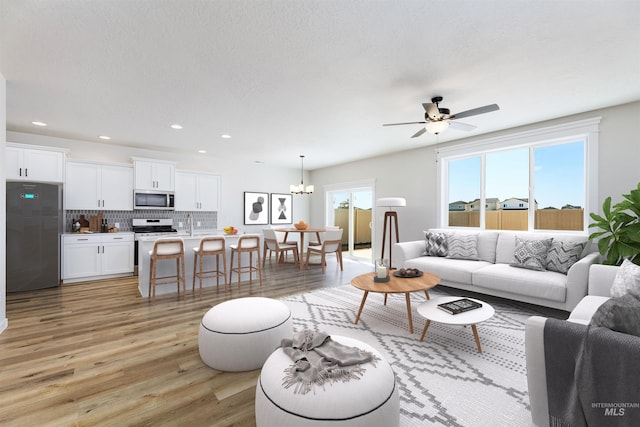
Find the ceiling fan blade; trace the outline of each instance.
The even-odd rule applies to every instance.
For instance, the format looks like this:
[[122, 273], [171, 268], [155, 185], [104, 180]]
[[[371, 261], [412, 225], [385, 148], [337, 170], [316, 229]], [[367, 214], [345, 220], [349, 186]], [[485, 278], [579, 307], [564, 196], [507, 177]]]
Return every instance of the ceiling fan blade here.
[[488, 105], [469, 110], [454, 114], [449, 117], [451, 119], [455, 119], [473, 116], [499, 110], [499, 106], [496, 104]]
[[423, 128], [421, 129], [412, 136], [411, 137], [411, 138], [415, 138], [420, 136], [426, 132], [426, 128]]
[[423, 103], [422, 105], [425, 110], [426, 114], [426, 116], [432, 120], [438, 120], [441, 116], [441, 114], [438, 107], [435, 103]]
[[478, 127], [476, 126], [464, 123], [454, 121], [450, 121], [449, 123], [449, 127], [453, 129], [465, 131], [472, 131], [474, 130]]
[[396, 123], [384, 124], [381, 126], [391, 126], [402, 125], [419, 124], [424, 124], [427, 122], [423, 121], [419, 121], [421, 122], [412, 122]]

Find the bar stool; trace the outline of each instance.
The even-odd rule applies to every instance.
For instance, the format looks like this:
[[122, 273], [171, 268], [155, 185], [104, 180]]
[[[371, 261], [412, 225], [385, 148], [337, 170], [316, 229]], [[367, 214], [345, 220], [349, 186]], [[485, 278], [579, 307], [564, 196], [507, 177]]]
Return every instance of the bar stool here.
[[[202, 291], [202, 282], [203, 278], [216, 278], [216, 285], [219, 286], [219, 278], [223, 276], [225, 288], [227, 288], [227, 279], [225, 238], [222, 236], [208, 236], [201, 239], [199, 247], [193, 248], [194, 256], [194, 268], [192, 288], [193, 293], [195, 290], [195, 281], [197, 276], [199, 279], [199, 290], [200, 296]], [[203, 261], [205, 256], [215, 256], [215, 269], [206, 271], [203, 270]], [[220, 269], [220, 255], [222, 255], [223, 263], [223, 270]]]
[[[260, 236], [257, 234], [247, 234], [242, 236], [238, 239], [238, 243], [234, 245], [230, 245], [231, 251], [230, 271], [229, 284], [232, 284], [232, 275], [234, 271], [237, 273], [238, 279], [238, 287], [240, 287], [241, 272], [249, 273], [249, 281], [252, 282], [252, 273], [257, 272], [259, 277], [260, 285], [262, 287], [262, 271], [260, 265]], [[249, 253], [249, 265], [244, 267], [241, 266], [242, 253]], [[238, 266], [234, 268], [233, 264], [234, 256], [237, 253], [238, 259]], [[253, 257], [254, 251], [257, 255], [257, 263], [253, 267]]]
[[[177, 283], [178, 296], [180, 293], [180, 282], [182, 282], [184, 294], [186, 294], [185, 263], [184, 258], [184, 243], [182, 239], [178, 238], [162, 238], [155, 241], [153, 248], [149, 253], [150, 259], [149, 298], [155, 299], [156, 289], [157, 285], [172, 283]], [[157, 277], [158, 260], [171, 260], [176, 259], [176, 275]]]

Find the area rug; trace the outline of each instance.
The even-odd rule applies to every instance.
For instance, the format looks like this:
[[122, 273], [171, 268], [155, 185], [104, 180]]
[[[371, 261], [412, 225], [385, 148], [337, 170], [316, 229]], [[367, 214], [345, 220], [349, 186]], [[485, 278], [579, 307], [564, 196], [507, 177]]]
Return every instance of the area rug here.
[[[471, 328], [431, 323], [423, 342], [419, 340], [425, 321], [416, 311], [417, 306], [426, 300], [424, 294], [414, 293], [411, 297], [414, 334], [409, 333], [405, 298], [403, 294], [389, 295], [387, 305], [383, 306], [383, 295], [370, 293], [358, 324], [353, 324], [363, 293], [349, 285], [286, 297], [282, 299], [292, 310], [295, 331], [307, 328], [358, 339], [378, 349], [392, 366], [397, 378], [400, 394], [400, 425], [404, 427], [417, 426], [463, 426], [467, 427], [532, 426], [527, 389], [524, 332], [525, 321], [529, 316], [541, 314], [529, 305], [497, 299], [489, 300], [497, 313], [492, 318], [477, 325], [483, 353], [477, 351]], [[431, 297], [451, 295], [435, 289], [430, 291]]]

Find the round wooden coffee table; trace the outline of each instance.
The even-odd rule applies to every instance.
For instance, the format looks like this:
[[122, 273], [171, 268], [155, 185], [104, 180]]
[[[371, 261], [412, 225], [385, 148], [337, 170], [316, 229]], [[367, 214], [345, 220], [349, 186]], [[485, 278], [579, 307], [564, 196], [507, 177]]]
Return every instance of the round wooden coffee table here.
[[431, 321], [451, 325], [471, 325], [478, 352], [482, 352], [476, 324], [489, 319], [494, 315], [495, 311], [491, 305], [483, 301], [471, 298], [469, 299], [478, 303], [482, 304], [482, 307], [453, 315], [438, 308], [438, 304], [449, 302], [463, 298], [463, 297], [448, 296], [435, 298], [419, 305], [417, 309], [418, 313], [427, 319], [420, 338], [422, 342]]
[[394, 293], [404, 293], [406, 301], [408, 316], [408, 320], [410, 333], [413, 333], [413, 329], [410, 297], [410, 293], [418, 291], [424, 291], [427, 299], [429, 298], [428, 290], [436, 286], [440, 281], [439, 277], [430, 273], [424, 272], [422, 276], [409, 278], [397, 277], [391, 274], [389, 282], [374, 282], [374, 273], [370, 273], [359, 275], [352, 279], [351, 283], [355, 288], [365, 291], [354, 323], [357, 325], [369, 292], [380, 293], [385, 294], [384, 304], [386, 305], [387, 298], [387, 294]]

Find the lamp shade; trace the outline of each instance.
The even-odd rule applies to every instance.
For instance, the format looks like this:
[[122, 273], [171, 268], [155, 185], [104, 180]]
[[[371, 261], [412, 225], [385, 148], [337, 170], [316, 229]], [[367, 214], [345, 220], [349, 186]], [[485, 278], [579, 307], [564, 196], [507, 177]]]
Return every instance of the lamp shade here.
[[380, 198], [376, 200], [376, 206], [389, 207], [402, 207], [406, 206], [406, 200], [405, 198], [397, 197], [389, 197], [385, 198]]

